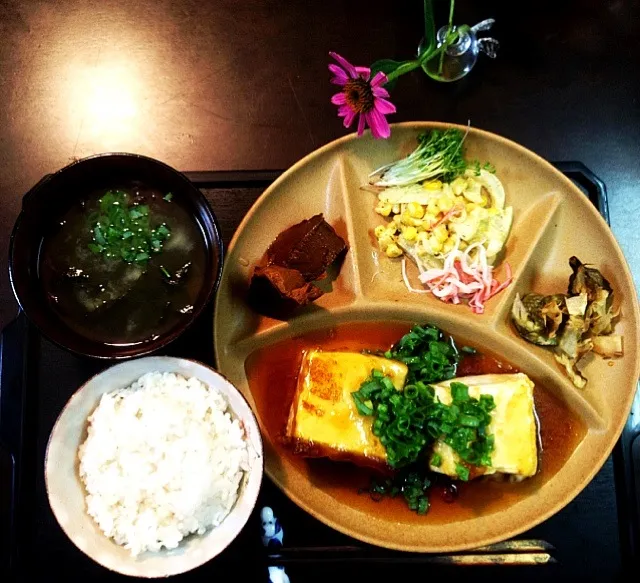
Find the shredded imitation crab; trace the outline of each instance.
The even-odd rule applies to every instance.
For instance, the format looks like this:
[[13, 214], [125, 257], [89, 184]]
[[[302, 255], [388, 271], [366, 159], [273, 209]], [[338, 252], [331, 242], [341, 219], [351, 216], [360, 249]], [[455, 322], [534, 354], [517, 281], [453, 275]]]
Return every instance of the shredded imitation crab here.
[[[493, 267], [487, 262], [485, 249], [481, 242], [470, 245], [465, 251], [460, 251], [457, 246], [446, 256], [443, 267], [421, 271], [419, 279], [428, 289], [417, 289], [412, 287], [408, 279], [406, 271], [406, 258], [402, 264], [402, 273], [405, 284], [409, 290], [415, 293], [430, 293], [447, 303], [457, 304], [463, 300], [468, 300], [469, 305], [474, 313], [483, 314], [485, 303], [491, 298], [510, 285], [512, 281], [512, 273], [509, 264], [505, 264], [506, 279], [502, 284], [493, 277]], [[477, 249], [475, 257], [471, 258], [471, 253]]]

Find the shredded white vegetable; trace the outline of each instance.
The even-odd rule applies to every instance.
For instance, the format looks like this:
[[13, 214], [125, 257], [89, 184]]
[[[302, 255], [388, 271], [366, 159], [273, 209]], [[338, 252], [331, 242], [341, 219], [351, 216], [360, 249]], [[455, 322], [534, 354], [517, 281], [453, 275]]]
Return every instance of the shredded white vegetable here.
[[414, 288], [411, 284], [408, 278], [406, 268], [406, 258], [402, 258], [402, 274], [405, 285], [410, 292], [415, 293], [422, 294], [426, 294], [431, 293], [429, 290]]

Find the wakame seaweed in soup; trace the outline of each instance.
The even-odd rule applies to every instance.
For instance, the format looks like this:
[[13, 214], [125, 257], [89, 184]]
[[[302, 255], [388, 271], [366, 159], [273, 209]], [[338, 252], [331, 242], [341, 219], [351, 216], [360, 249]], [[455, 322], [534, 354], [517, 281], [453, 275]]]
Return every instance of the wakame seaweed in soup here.
[[112, 344], [135, 344], [152, 339], [170, 330], [192, 309], [202, 286], [205, 268], [206, 252], [204, 240], [195, 218], [174, 199], [173, 195], [134, 184], [127, 188], [104, 189], [83, 199], [64, 214], [53, 231], [45, 239], [40, 260], [40, 277], [49, 302], [65, 324], [78, 333], [92, 340]]

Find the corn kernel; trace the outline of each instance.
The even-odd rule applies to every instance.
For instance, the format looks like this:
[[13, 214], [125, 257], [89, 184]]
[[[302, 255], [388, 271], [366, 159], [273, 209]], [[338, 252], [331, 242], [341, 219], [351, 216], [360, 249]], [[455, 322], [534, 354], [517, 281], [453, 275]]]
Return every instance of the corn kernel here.
[[438, 205], [441, 211], [445, 213], [449, 211], [454, 206], [454, 202], [451, 198], [444, 196], [440, 196], [438, 199]]
[[378, 239], [379, 244], [381, 245], [386, 244], [384, 245], [391, 243], [394, 239], [392, 235], [387, 232], [384, 232]]
[[392, 206], [390, 203], [380, 203], [375, 209], [376, 212], [381, 215], [385, 217], [387, 217], [391, 214]]
[[458, 177], [451, 183], [451, 187], [455, 195], [461, 195], [464, 190], [465, 190], [467, 186], [467, 182], [464, 178]]
[[428, 241], [429, 237], [428, 233], [424, 231], [418, 233], [417, 238], [418, 242], [424, 245]]
[[393, 239], [389, 237], [384, 236], [378, 240], [378, 246], [380, 250], [380, 251], [385, 252], [389, 246], [390, 245], [394, 245], [395, 243]]
[[449, 236], [449, 234], [445, 225], [443, 224], [439, 224], [433, 231], [434, 236], [438, 239], [438, 241], [442, 242], [446, 241]]
[[431, 253], [439, 253], [442, 249], [444, 244], [435, 237], [433, 235], [429, 237], [428, 241], [428, 245], [431, 251]]
[[402, 255], [402, 251], [398, 246], [396, 243], [392, 243], [387, 246], [387, 247], [385, 252], [388, 257], [393, 258], [398, 257]]
[[473, 211], [477, 206], [475, 203], [468, 202], [470, 203], [466, 203], [465, 208], [465, 210], [469, 213]]
[[428, 190], [441, 190], [442, 188], [442, 182], [439, 180], [435, 180], [433, 181], [427, 182], [423, 184], [423, 187]]
[[440, 211], [437, 200], [433, 199], [430, 199], [427, 205], [427, 213], [434, 216], [438, 215]]
[[374, 232], [375, 235], [377, 239], [381, 238], [383, 235], [387, 230], [386, 226], [384, 225], [379, 225], [375, 227]]
[[410, 215], [415, 219], [421, 219], [424, 215], [424, 208], [422, 208], [422, 205], [415, 202], [411, 202], [407, 205], [407, 209]]
[[431, 226], [434, 221], [426, 220], [422, 220], [419, 229], [421, 231], [429, 231], [431, 230]]
[[402, 224], [409, 225], [411, 225], [411, 222], [412, 218], [408, 212], [406, 211], [399, 216], [401, 216]]
[[401, 215], [397, 214], [393, 217], [393, 224], [397, 226], [400, 226], [402, 223], [402, 219]]
[[399, 214], [400, 212], [400, 205], [398, 204], [393, 204], [392, 207], [392, 212], [395, 214]]
[[442, 245], [442, 249], [445, 254], [450, 252], [454, 249], [456, 241], [453, 237], [449, 237]]
[[404, 238], [408, 241], [413, 241], [416, 239], [417, 235], [417, 230], [416, 228], [412, 226], [408, 226], [403, 229], [402, 233]]
[[408, 222], [407, 224], [410, 226], [417, 227], [415, 228], [421, 227], [423, 221], [420, 219], [415, 218], [411, 218]]
[[423, 223], [428, 223], [427, 226], [428, 228], [439, 219], [437, 219], [437, 214], [432, 214], [428, 212], [424, 215], [423, 219]]

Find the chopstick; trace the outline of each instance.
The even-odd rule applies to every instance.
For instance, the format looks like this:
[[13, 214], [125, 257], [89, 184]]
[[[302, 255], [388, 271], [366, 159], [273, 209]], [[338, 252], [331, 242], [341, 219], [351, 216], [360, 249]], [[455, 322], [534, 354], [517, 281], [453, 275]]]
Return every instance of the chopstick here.
[[528, 565], [546, 565], [556, 563], [556, 559], [550, 554], [556, 549], [544, 540], [529, 539], [531, 540], [513, 540], [459, 553], [445, 554], [427, 554], [386, 552], [382, 554], [378, 551], [356, 546], [326, 546], [281, 548], [268, 555], [269, 562], [278, 565], [297, 564], [313, 562], [333, 562], [404, 563], [412, 563], [442, 565], [463, 566]]

